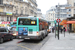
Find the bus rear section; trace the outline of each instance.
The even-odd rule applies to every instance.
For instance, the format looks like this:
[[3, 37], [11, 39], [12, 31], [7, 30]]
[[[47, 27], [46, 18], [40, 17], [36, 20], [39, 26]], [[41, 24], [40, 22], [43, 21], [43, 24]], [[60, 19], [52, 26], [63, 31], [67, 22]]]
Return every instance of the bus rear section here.
[[40, 24], [39, 26], [39, 23], [43, 21], [40, 20], [39, 22], [39, 18], [33, 17], [32, 18], [28, 17], [23, 17], [25, 18], [18, 18], [17, 21], [17, 29], [19, 38], [24, 39], [34, 39], [39, 40], [44, 38], [47, 34], [47, 29], [42, 27], [45, 27], [43, 25], [45, 24]]
[[17, 21], [18, 21], [17, 24], [17, 29], [19, 38], [24, 39], [40, 39], [39, 36], [39, 25], [36, 23], [38, 23], [38, 19], [36, 18], [30, 18], [26, 17], [28, 18], [18, 18]]

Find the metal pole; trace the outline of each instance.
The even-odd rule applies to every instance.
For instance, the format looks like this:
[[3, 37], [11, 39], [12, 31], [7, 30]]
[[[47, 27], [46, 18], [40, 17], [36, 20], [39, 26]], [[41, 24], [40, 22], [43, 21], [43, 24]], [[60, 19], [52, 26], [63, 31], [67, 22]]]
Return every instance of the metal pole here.
[[59, 39], [59, 17], [60, 9], [59, 2], [58, 4], [58, 41]]
[[[58, 22], [58, 41], [59, 39], [59, 21]], [[59, 18], [57, 19], [59, 20]]]
[[55, 24], [55, 39], [56, 37], [56, 22]]

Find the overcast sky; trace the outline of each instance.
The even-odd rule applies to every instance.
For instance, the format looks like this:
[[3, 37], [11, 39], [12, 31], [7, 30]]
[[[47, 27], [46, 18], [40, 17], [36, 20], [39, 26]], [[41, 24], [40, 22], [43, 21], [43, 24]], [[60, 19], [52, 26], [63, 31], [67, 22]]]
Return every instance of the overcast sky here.
[[41, 9], [42, 13], [45, 14], [46, 14], [47, 9], [48, 10], [53, 6], [57, 5], [58, 3], [61, 4], [67, 4], [67, 0], [37, 0], [38, 8]]

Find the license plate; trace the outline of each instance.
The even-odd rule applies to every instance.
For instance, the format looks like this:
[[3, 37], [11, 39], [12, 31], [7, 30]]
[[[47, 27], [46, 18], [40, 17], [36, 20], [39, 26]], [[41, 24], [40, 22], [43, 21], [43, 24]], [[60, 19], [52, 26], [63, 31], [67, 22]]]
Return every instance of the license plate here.
[[27, 39], [31, 39], [29, 38], [24, 38]]

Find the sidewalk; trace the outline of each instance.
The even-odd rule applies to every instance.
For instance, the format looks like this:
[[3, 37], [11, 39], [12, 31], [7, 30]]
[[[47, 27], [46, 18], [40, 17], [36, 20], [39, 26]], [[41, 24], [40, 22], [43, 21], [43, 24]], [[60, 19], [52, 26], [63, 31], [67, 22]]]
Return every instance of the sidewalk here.
[[59, 41], [57, 37], [55, 39], [55, 33], [51, 33], [49, 34], [50, 38], [49, 39], [43, 46], [40, 50], [75, 50], [75, 33], [70, 33], [70, 35], [67, 31], [65, 34], [65, 38], [64, 35], [64, 33], [61, 34], [60, 32], [60, 36]]

